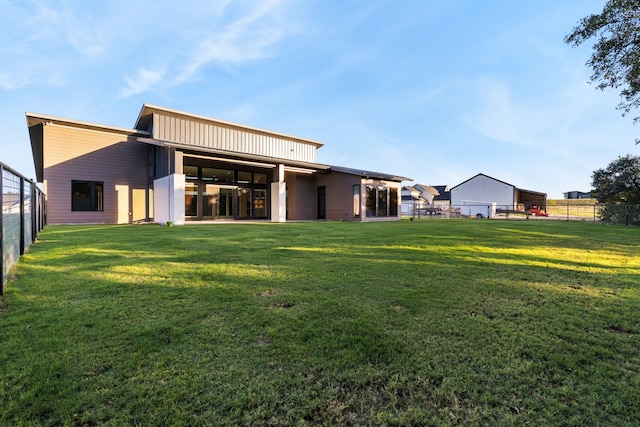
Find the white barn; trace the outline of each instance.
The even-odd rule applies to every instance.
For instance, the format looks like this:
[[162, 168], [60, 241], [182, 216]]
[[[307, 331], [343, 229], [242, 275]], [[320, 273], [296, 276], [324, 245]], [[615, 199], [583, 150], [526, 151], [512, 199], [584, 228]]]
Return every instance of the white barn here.
[[536, 205], [542, 210], [546, 210], [546, 203], [547, 195], [544, 193], [521, 189], [513, 185], [481, 173], [451, 188], [450, 192], [451, 196], [451, 207], [457, 207], [462, 206], [464, 201], [473, 201], [495, 203], [498, 209], [517, 210], [528, 210], [531, 206]]

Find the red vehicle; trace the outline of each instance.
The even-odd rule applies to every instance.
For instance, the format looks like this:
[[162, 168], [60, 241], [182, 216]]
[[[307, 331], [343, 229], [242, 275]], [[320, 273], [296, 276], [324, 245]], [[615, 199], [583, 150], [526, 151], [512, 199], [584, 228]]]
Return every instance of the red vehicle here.
[[550, 215], [549, 214], [539, 209], [538, 205], [533, 205], [528, 209], [529, 213], [533, 214], [536, 216], [542, 216], [546, 217]]

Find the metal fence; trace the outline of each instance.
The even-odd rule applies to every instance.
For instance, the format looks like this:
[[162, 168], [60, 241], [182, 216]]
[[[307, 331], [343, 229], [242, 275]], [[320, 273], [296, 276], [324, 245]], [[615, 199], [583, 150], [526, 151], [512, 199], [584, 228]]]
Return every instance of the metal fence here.
[[583, 221], [587, 222], [617, 224], [630, 226], [634, 225], [640, 226], [640, 205], [582, 204], [553, 204], [541, 209], [536, 206], [527, 207], [521, 206], [516, 209], [512, 206], [499, 205], [490, 203], [482, 203], [480, 204], [452, 205], [436, 205], [413, 207], [404, 215], [412, 219], [458, 218], [496, 219], [517, 220], [550, 220], [573, 221]]
[[2, 253], [0, 295], [4, 294], [3, 290], [11, 269], [35, 240], [38, 232], [45, 226], [45, 203], [44, 194], [33, 182], [4, 164], [0, 162], [0, 203], [2, 207], [2, 213], [0, 217], [0, 249]]

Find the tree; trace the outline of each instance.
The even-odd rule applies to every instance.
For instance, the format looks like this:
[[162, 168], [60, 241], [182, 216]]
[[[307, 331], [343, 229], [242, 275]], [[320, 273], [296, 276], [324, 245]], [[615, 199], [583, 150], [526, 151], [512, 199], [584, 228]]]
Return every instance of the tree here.
[[[598, 38], [593, 47], [593, 52], [586, 64], [594, 70], [590, 80], [597, 83], [597, 88], [603, 90], [608, 88], [619, 89], [622, 100], [617, 107], [624, 116], [632, 110], [640, 106], [640, 0], [608, 0], [601, 14], [589, 16], [580, 20], [578, 25], [565, 38], [566, 43], [575, 47], [592, 38]], [[640, 116], [636, 116], [634, 122], [640, 121]]]
[[593, 196], [604, 205], [599, 216], [606, 221], [640, 225], [640, 182], [640, 157], [629, 155], [619, 157], [608, 165], [605, 169], [599, 169], [593, 172], [592, 177]]

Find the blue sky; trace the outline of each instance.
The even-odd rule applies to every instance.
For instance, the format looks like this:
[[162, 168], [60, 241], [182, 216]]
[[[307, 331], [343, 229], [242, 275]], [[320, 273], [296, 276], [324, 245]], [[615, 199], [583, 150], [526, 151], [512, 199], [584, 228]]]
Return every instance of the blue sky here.
[[316, 161], [412, 177], [416, 183], [454, 186], [480, 172], [556, 199], [571, 190], [589, 191], [592, 171], [605, 166], [620, 155], [640, 153], [640, 146], [633, 144], [640, 128], [614, 108], [619, 100], [617, 92], [601, 92], [588, 83], [590, 71], [585, 65], [591, 46], [572, 48], [562, 42], [581, 17], [601, 11], [605, 0], [576, 0], [525, 2], [509, 0], [366, 0], [360, 1], [270, 0], [252, 1], [208, 0], [171, 1], [161, 0], [111, 0], [107, 2], [64, 0], [0, 0], [0, 161], [35, 179], [25, 116], [27, 111], [122, 127], [133, 127], [143, 102], [325, 142]]

